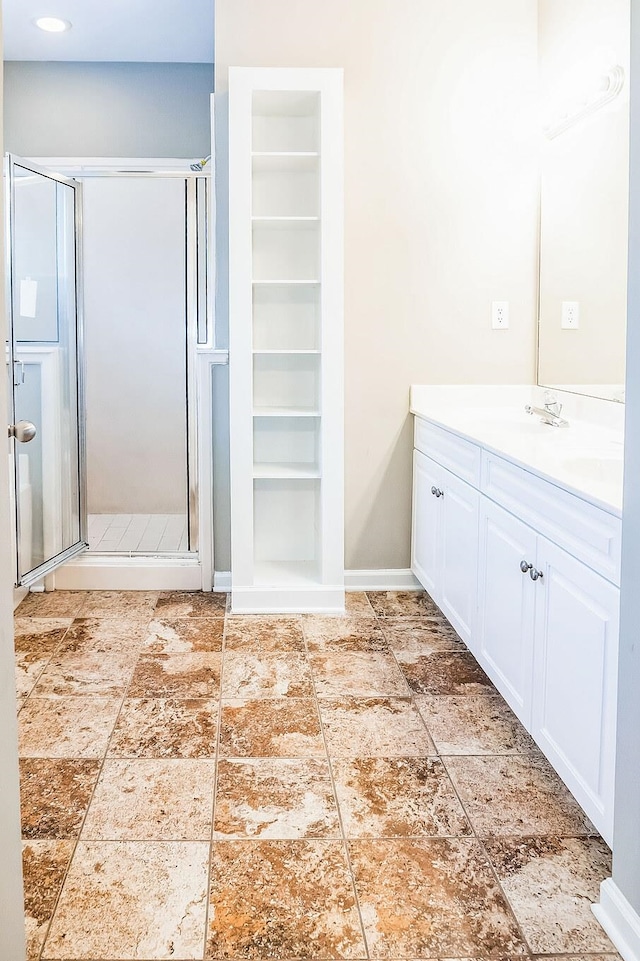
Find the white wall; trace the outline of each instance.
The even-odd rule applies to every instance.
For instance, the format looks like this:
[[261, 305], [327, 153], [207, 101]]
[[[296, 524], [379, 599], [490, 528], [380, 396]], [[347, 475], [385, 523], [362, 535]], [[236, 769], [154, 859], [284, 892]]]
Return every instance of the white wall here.
[[185, 182], [182, 178], [89, 178], [83, 183], [87, 447], [87, 485], [89, 513], [187, 513], [186, 449]]
[[213, 89], [213, 64], [155, 63], [45, 62], [13, 61], [5, 63], [5, 149], [22, 156], [157, 157], [201, 157], [210, 154], [210, 95]]
[[[351, 568], [404, 568], [409, 566], [412, 425], [407, 410], [410, 383], [532, 382], [534, 377], [537, 264], [537, 176], [535, 96], [537, 64], [537, 0], [348, 0], [216, 0], [216, 92], [226, 91], [228, 66], [344, 66], [345, 72], [346, 144], [346, 567]], [[507, 332], [490, 330], [491, 300], [510, 300], [512, 326]], [[226, 183], [221, 150], [218, 192], [220, 226], [219, 249], [224, 247]], [[223, 254], [219, 266], [219, 310], [224, 312], [226, 296]], [[218, 136], [223, 134], [224, 117], [221, 109]]]

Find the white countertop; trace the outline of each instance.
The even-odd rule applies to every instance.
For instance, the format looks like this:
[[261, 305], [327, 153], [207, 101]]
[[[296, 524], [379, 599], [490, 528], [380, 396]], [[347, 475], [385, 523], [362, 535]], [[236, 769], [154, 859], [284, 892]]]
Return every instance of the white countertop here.
[[544, 393], [541, 388], [526, 386], [435, 386], [413, 385], [409, 401], [411, 413], [453, 432], [550, 481], [614, 515], [621, 516], [623, 484], [624, 407], [620, 404], [578, 397], [569, 393], [556, 392], [563, 405], [562, 416], [570, 422], [567, 428], [558, 428], [543, 424], [538, 416], [526, 414], [525, 404], [544, 405]]

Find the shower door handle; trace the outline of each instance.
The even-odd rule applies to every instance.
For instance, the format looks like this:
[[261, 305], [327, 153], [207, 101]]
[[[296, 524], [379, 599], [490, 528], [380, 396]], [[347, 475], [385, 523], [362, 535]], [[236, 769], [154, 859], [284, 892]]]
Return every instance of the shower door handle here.
[[14, 437], [19, 443], [27, 443], [33, 440], [37, 434], [37, 430], [34, 424], [28, 421], [19, 421], [14, 425], [9, 425], [8, 432], [8, 437]]

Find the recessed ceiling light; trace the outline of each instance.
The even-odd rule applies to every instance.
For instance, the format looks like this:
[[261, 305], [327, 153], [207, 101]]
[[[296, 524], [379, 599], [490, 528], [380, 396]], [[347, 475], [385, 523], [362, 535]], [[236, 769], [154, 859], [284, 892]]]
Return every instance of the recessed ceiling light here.
[[47, 32], [58, 33], [64, 32], [70, 29], [72, 25], [69, 21], [55, 17], [42, 17], [34, 20], [34, 24], [39, 28]]

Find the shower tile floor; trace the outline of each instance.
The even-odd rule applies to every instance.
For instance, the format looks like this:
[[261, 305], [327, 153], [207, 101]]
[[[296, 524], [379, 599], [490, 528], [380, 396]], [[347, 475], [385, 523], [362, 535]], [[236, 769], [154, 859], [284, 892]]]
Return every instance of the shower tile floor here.
[[28, 958], [67, 961], [314, 959], [506, 959], [567, 956], [615, 961], [615, 950], [589, 909], [610, 869], [610, 851], [438, 610], [424, 593], [350, 594], [346, 616], [230, 616], [225, 594], [60, 592], [29, 595], [15, 612]]
[[149, 553], [184, 552], [188, 551], [188, 531], [186, 514], [88, 514], [89, 551], [127, 553], [132, 552]]

